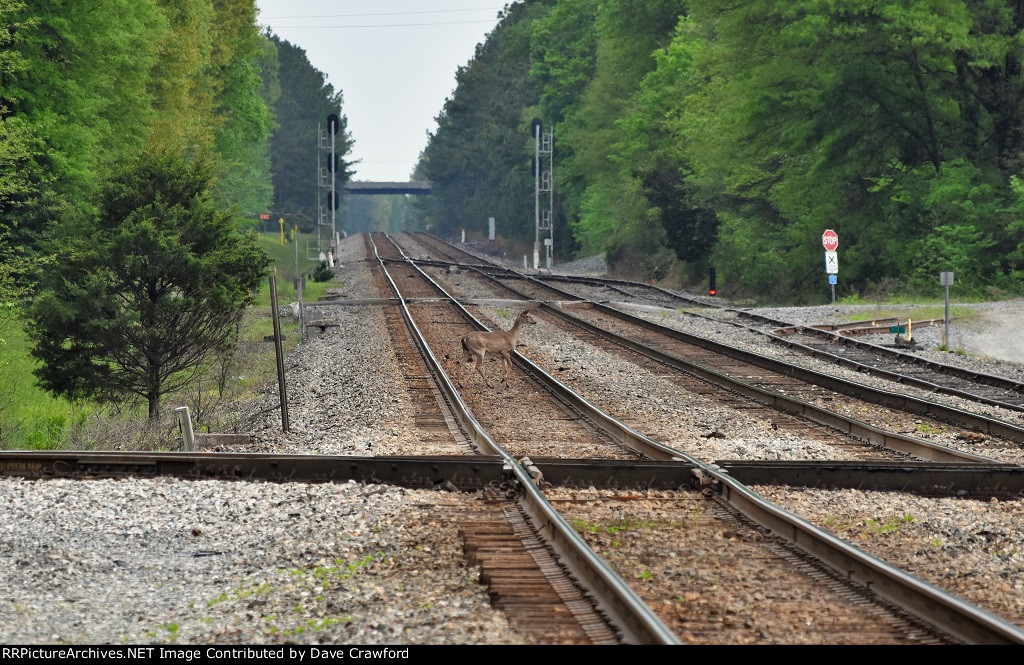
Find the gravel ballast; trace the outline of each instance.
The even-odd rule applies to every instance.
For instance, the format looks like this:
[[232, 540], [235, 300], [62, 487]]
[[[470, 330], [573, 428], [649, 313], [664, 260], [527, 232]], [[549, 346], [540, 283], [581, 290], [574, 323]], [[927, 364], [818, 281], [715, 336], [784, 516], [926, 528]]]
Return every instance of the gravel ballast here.
[[[31, 481], [0, 478], [0, 583], [7, 592], [0, 599], [0, 640], [5, 644], [525, 644], [530, 638], [511, 630], [503, 614], [492, 607], [478, 571], [467, 563], [452, 512], [475, 495], [351, 483], [314, 485], [170, 480]], [[273, 381], [240, 419], [244, 431], [254, 436], [251, 451], [355, 455], [460, 454], [455, 445], [418, 440], [414, 405], [383, 324], [383, 304], [318, 307], [316, 315], [338, 325], [296, 347], [286, 360], [291, 431], [281, 432]], [[914, 574], [1016, 618], [1024, 617], [1024, 510], [1020, 501], [933, 500], [909, 495], [758, 488], [783, 507], [898, 565], [912, 565]], [[557, 335], [552, 325], [541, 324], [526, 331], [524, 353], [540, 363], [567, 366], [566, 376], [592, 399], [651, 420], [651, 436], [705, 459], [813, 457], [817, 446], [772, 432], [769, 423], [725, 413], [715, 403], [674, 392], [670, 383], [613, 355]], [[1015, 352], [993, 353], [990, 344], [1009, 349], [1021, 344], [1020, 302], [992, 306], [953, 342], [966, 353], [949, 359], [983, 368], [998, 365], [1007, 375], [1022, 372]], [[359, 235], [342, 240], [338, 271], [345, 283], [336, 295], [345, 300], [387, 297], [375, 289]], [[833, 307], [776, 310], [776, 316], [796, 323], [830, 323], [844, 316]], [[756, 345], [749, 334], [722, 325], [720, 334], [738, 345]], [[478, 308], [501, 325], [496, 309]], [[726, 439], [704, 436], [712, 431], [725, 432]], [[766, 343], [760, 352], [782, 353]]]

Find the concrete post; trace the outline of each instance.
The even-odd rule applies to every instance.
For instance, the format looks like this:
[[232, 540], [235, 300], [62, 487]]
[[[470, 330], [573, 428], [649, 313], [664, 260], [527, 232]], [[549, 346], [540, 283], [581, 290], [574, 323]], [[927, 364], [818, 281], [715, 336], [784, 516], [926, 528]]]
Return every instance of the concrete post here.
[[185, 451], [190, 452], [195, 451], [195, 440], [189, 406], [181, 407], [174, 409], [178, 417], [179, 425], [182, 435], [183, 446]]

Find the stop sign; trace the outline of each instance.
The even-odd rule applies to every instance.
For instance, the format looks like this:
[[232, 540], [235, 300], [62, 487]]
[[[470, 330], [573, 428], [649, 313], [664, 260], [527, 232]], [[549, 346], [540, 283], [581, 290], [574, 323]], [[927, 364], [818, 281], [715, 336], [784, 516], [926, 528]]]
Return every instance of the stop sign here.
[[822, 239], [822, 243], [826, 251], [836, 251], [838, 244], [838, 236], [834, 230], [828, 229], [823, 234]]

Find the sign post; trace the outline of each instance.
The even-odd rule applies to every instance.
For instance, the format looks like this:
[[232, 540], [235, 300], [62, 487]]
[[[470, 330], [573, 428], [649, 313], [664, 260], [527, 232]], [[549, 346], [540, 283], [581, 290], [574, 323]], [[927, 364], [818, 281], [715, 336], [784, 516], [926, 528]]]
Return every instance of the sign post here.
[[838, 236], [835, 231], [831, 229], [827, 229], [822, 236], [822, 243], [825, 249], [825, 259], [826, 271], [829, 276], [829, 281], [831, 292], [831, 302], [835, 304], [835, 287], [837, 280], [836, 276], [838, 272], [838, 260], [837, 256]]
[[942, 338], [942, 345], [944, 349], [948, 349], [948, 336], [950, 312], [949, 301], [949, 286], [954, 283], [954, 279], [953, 272], [940, 272], [940, 284], [945, 286], [945, 309], [944, 326]]

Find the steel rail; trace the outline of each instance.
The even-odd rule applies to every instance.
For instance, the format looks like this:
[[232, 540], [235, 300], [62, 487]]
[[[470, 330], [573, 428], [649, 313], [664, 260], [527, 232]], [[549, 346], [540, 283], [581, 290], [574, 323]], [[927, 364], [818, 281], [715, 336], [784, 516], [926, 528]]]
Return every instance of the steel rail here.
[[877, 595], [969, 643], [986, 644], [1024, 644], [1024, 630], [1000, 617], [987, 612], [931, 585], [862, 551], [768, 501], [713, 465], [707, 464], [680, 451], [680, 456], [696, 466], [692, 471], [699, 484], [715, 492], [729, 505], [756, 522], [821, 560]]
[[[498, 455], [464, 455], [363, 457], [359, 456], [258, 453], [115, 451], [0, 451], [0, 477], [51, 479], [148, 478], [171, 476], [183, 479], [316, 483], [356, 481], [429, 489], [479, 490], [511, 481], [505, 458]], [[1024, 468], [977, 464], [957, 465], [926, 462], [867, 462], [784, 460], [717, 460], [711, 465], [746, 485], [776, 485], [854, 489], [965, 496], [987, 500], [993, 497], [1016, 499], [1024, 494]], [[543, 474], [544, 483], [553, 487], [572, 487], [676, 489], [693, 485], [695, 465], [676, 461], [545, 458], [535, 456], [530, 459]]]
[[[513, 348], [511, 356], [516, 366], [542, 385], [553, 394], [593, 420], [601, 429], [618, 441], [617, 442], [650, 459], [661, 460], [689, 460], [689, 457], [670, 447], [650, 439], [610, 416], [569, 388]], [[445, 301], [456, 307], [466, 319], [480, 330], [485, 331], [490, 330], [482, 323], [460, 302], [420, 268], [415, 260], [407, 257], [407, 264], [415, 270], [444, 297]], [[401, 252], [401, 247], [395, 246]]]
[[937, 588], [902, 570], [863, 552], [846, 542], [765, 500], [747, 487], [724, 473], [713, 471], [713, 475], [719, 483], [722, 497], [731, 505], [756, 522], [815, 556], [874, 594], [925, 619], [946, 632], [970, 644], [1024, 644], [1024, 631], [1018, 626]]
[[[634, 294], [628, 293], [624, 288], [634, 288], [648, 291], [692, 305], [707, 308], [720, 308], [716, 304], [701, 299], [697, 296], [684, 295], [664, 288], [655, 284], [603, 277], [574, 276], [560, 275], [542, 272], [536, 275], [537, 279], [543, 281], [569, 281], [606, 287], [624, 294], [634, 296]], [[432, 234], [426, 232], [418, 231], [410, 233], [413, 237], [425, 237], [478, 260], [487, 261], [484, 265], [477, 264], [472, 267], [511, 272], [518, 276], [523, 276], [521, 273], [489, 261], [485, 258], [456, 247]]]
[[[799, 330], [848, 346], [867, 349], [874, 353], [895, 357], [903, 361], [932, 369], [940, 373], [1024, 394], [1024, 383], [998, 376], [982, 374], [971, 370], [923, 358], [904, 352], [853, 339], [833, 331], [854, 328], [859, 324], [840, 324], [833, 326], [796, 326], [791, 323], [736, 308], [719, 306], [654, 285], [615, 279], [550, 275], [529, 276], [491, 263], [487, 266], [468, 266], [476, 268], [498, 269], [524, 279], [535, 279], [540, 282], [565, 281], [604, 285], [605, 283], [653, 290], [687, 303], [728, 313], [783, 329], [787, 332]], [[950, 387], [876, 367], [789, 340], [783, 336], [738, 323], [726, 321], [697, 312], [687, 311], [687, 315], [718, 323], [729, 323], [767, 337], [772, 341], [809, 356], [834, 362], [844, 367], [904, 384], [943, 394], [959, 397], [1014, 411], [1024, 411], [1024, 406]], [[420, 232], [416, 235], [422, 235], [449, 246], [450, 244], [432, 235]], [[918, 322], [926, 325], [930, 322]]]
[[[920, 459], [933, 462], [974, 462], [986, 464], [1008, 464], [988, 457], [954, 449], [917, 438], [880, 429], [869, 424], [778, 392], [757, 387], [703, 366], [666, 353], [590, 323], [571, 314], [564, 309], [541, 302], [540, 307], [569, 323], [665, 365], [708, 381], [782, 412], [793, 414], [884, 448], [912, 455]], [[601, 305], [593, 301], [578, 300], [634, 324], [659, 333], [678, 332]], [[787, 371], [780, 372], [812, 383], [827, 384], [831, 378], [817, 373], [810, 379], [788, 370], [794, 366], [783, 364]], [[527, 300], [529, 296], [485, 273], [480, 273], [484, 278], [494, 280], [498, 285]], [[638, 444], [632, 429], [619, 435], [632, 447]], [[681, 338], [675, 335], [668, 336], [693, 345], [692, 339], [708, 342], [702, 338]], [[731, 348], [715, 343], [717, 347], [709, 349], [718, 353]], [[549, 285], [540, 285], [566, 296], [570, 295]], [[523, 358], [522, 364], [536, 367], [530, 360]], [[698, 344], [702, 348], [710, 348], [705, 344]], [[766, 367], [774, 371], [780, 371], [774, 367]], [[547, 383], [558, 381], [552, 377]]]
[[545, 305], [547, 310], [569, 322], [626, 348], [678, 370], [698, 377], [742, 395], [779, 411], [799, 416], [824, 426], [832, 428], [884, 448], [913, 455], [923, 460], [935, 462], [947, 462], [966, 461], [991, 464], [1007, 464], [984, 456], [957, 450], [914, 437], [881, 429], [867, 423], [783, 394], [748, 384], [706, 367], [669, 354], [594, 325], [563, 310]]
[[[812, 326], [798, 326], [738, 309], [725, 308], [721, 310], [743, 318], [768, 324], [785, 330], [798, 329], [806, 333], [826, 339], [831, 342], [866, 350], [872, 353], [896, 358], [900, 361], [932, 369], [938, 373], [974, 381], [1010, 391], [1024, 394], [1024, 383], [999, 376], [986, 374], [925, 358], [898, 350], [851, 338], [831, 331], [818, 329]], [[932, 391], [964, 398], [1010, 410], [1020, 411], [1024, 409], [1021, 405], [1006, 402], [875, 367], [787, 339], [782, 335], [734, 322], [726, 322], [767, 337], [772, 341], [816, 358], [830, 361], [858, 371]], [[690, 315], [718, 322], [724, 321], [693, 312], [686, 312]]]
[[640, 319], [618, 309], [595, 303], [596, 308], [626, 321], [631, 322], [676, 339], [729, 355], [733, 358], [754, 364], [766, 369], [789, 375], [803, 380], [858, 399], [920, 415], [928, 416], [970, 429], [1024, 443], [1024, 428], [986, 415], [972, 413], [961, 409], [869, 386], [735, 348], [704, 338], [692, 335], [652, 322]]
[[[1024, 406], [963, 390], [877, 367], [803, 344], [779, 334], [736, 323], [729, 322], [758, 334], [766, 336], [773, 342], [806, 355], [831, 362], [867, 374], [938, 393], [967, 399], [1013, 411], [1024, 411]], [[868, 351], [873, 354], [895, 356], [900, 361], [931, 369], [941, 374], [976, 382], [1018, 393], [1024, 394], [1024, 383], [993, 375], [988, 375], [922, 358], [875, 344], [854, 339], [828, 331], [799, 326], [800, 331], [823, 337], [834, 343]]]
[[[746, 485], [782, 485], [796, 487], [846, 488], [868, 491], [896, 491], [931, 496], [969, 497], [987, 501], [994, 497], [1015, 500], [1024, 496], [1024, 467], [1016, 466], [971, 464], [955, 465], [927, 462], [860, 462], [811, 460], [783, 461], [717, 460], [714, 464], [732, 477]], [[557, 476], [550, 482], [558, 482]]]
[[[928, 416], [970, 429], [1024, 443], [1024, 428], [998, 419], [906, 395], [899, 394], [836, 377], [733, 347], [645, 320], [610, 306], [591, 301], [586, 301], [595, 309], [629, 323], [680, 341], [773, 371], [793, 377], [868, 402], [919, 415]], [[570, 295], [556, 288], [541, 282], [537, 285], [563, 295]], [[531, 277], [523, 276], [527, 281], [540, 282]]]
[[503, 470], [503, 460], [497, 455], [485, 456], [365, 457], [334, 455], [243, 453], [81, 451], [2, 451], [0, 455], [0, 477], [87, 479], [132, 477], [143, 478], [170, 476], [184, 479], [320, 483], [354, 481], [397, 485], [413, 488], [455, 487], [460, 490], [479, 489], [506, 481], [508, 472]]
[[[470, 428], [472, 439], [485, 449], [493, 451], [503, 458], [508, 468], [515, 476], [523, 491], [520, 505], [558, 555], [561, 562], [591, 591], [598, 606], [622, 632], [625, 642], [644, 644], [680, 644], [680, 640], [614, 570], [606, 564], [551, 505], [535, 483], [528, 470], [490, 437], [471, 413], [424, 339], [379, 254], [371, 238], [375, 255], [392, 288], [401, 302], [403, 314], [441, 388], [460, 421]], [[409, 262], [417, 271], [426, 276], [418, 267]]]

